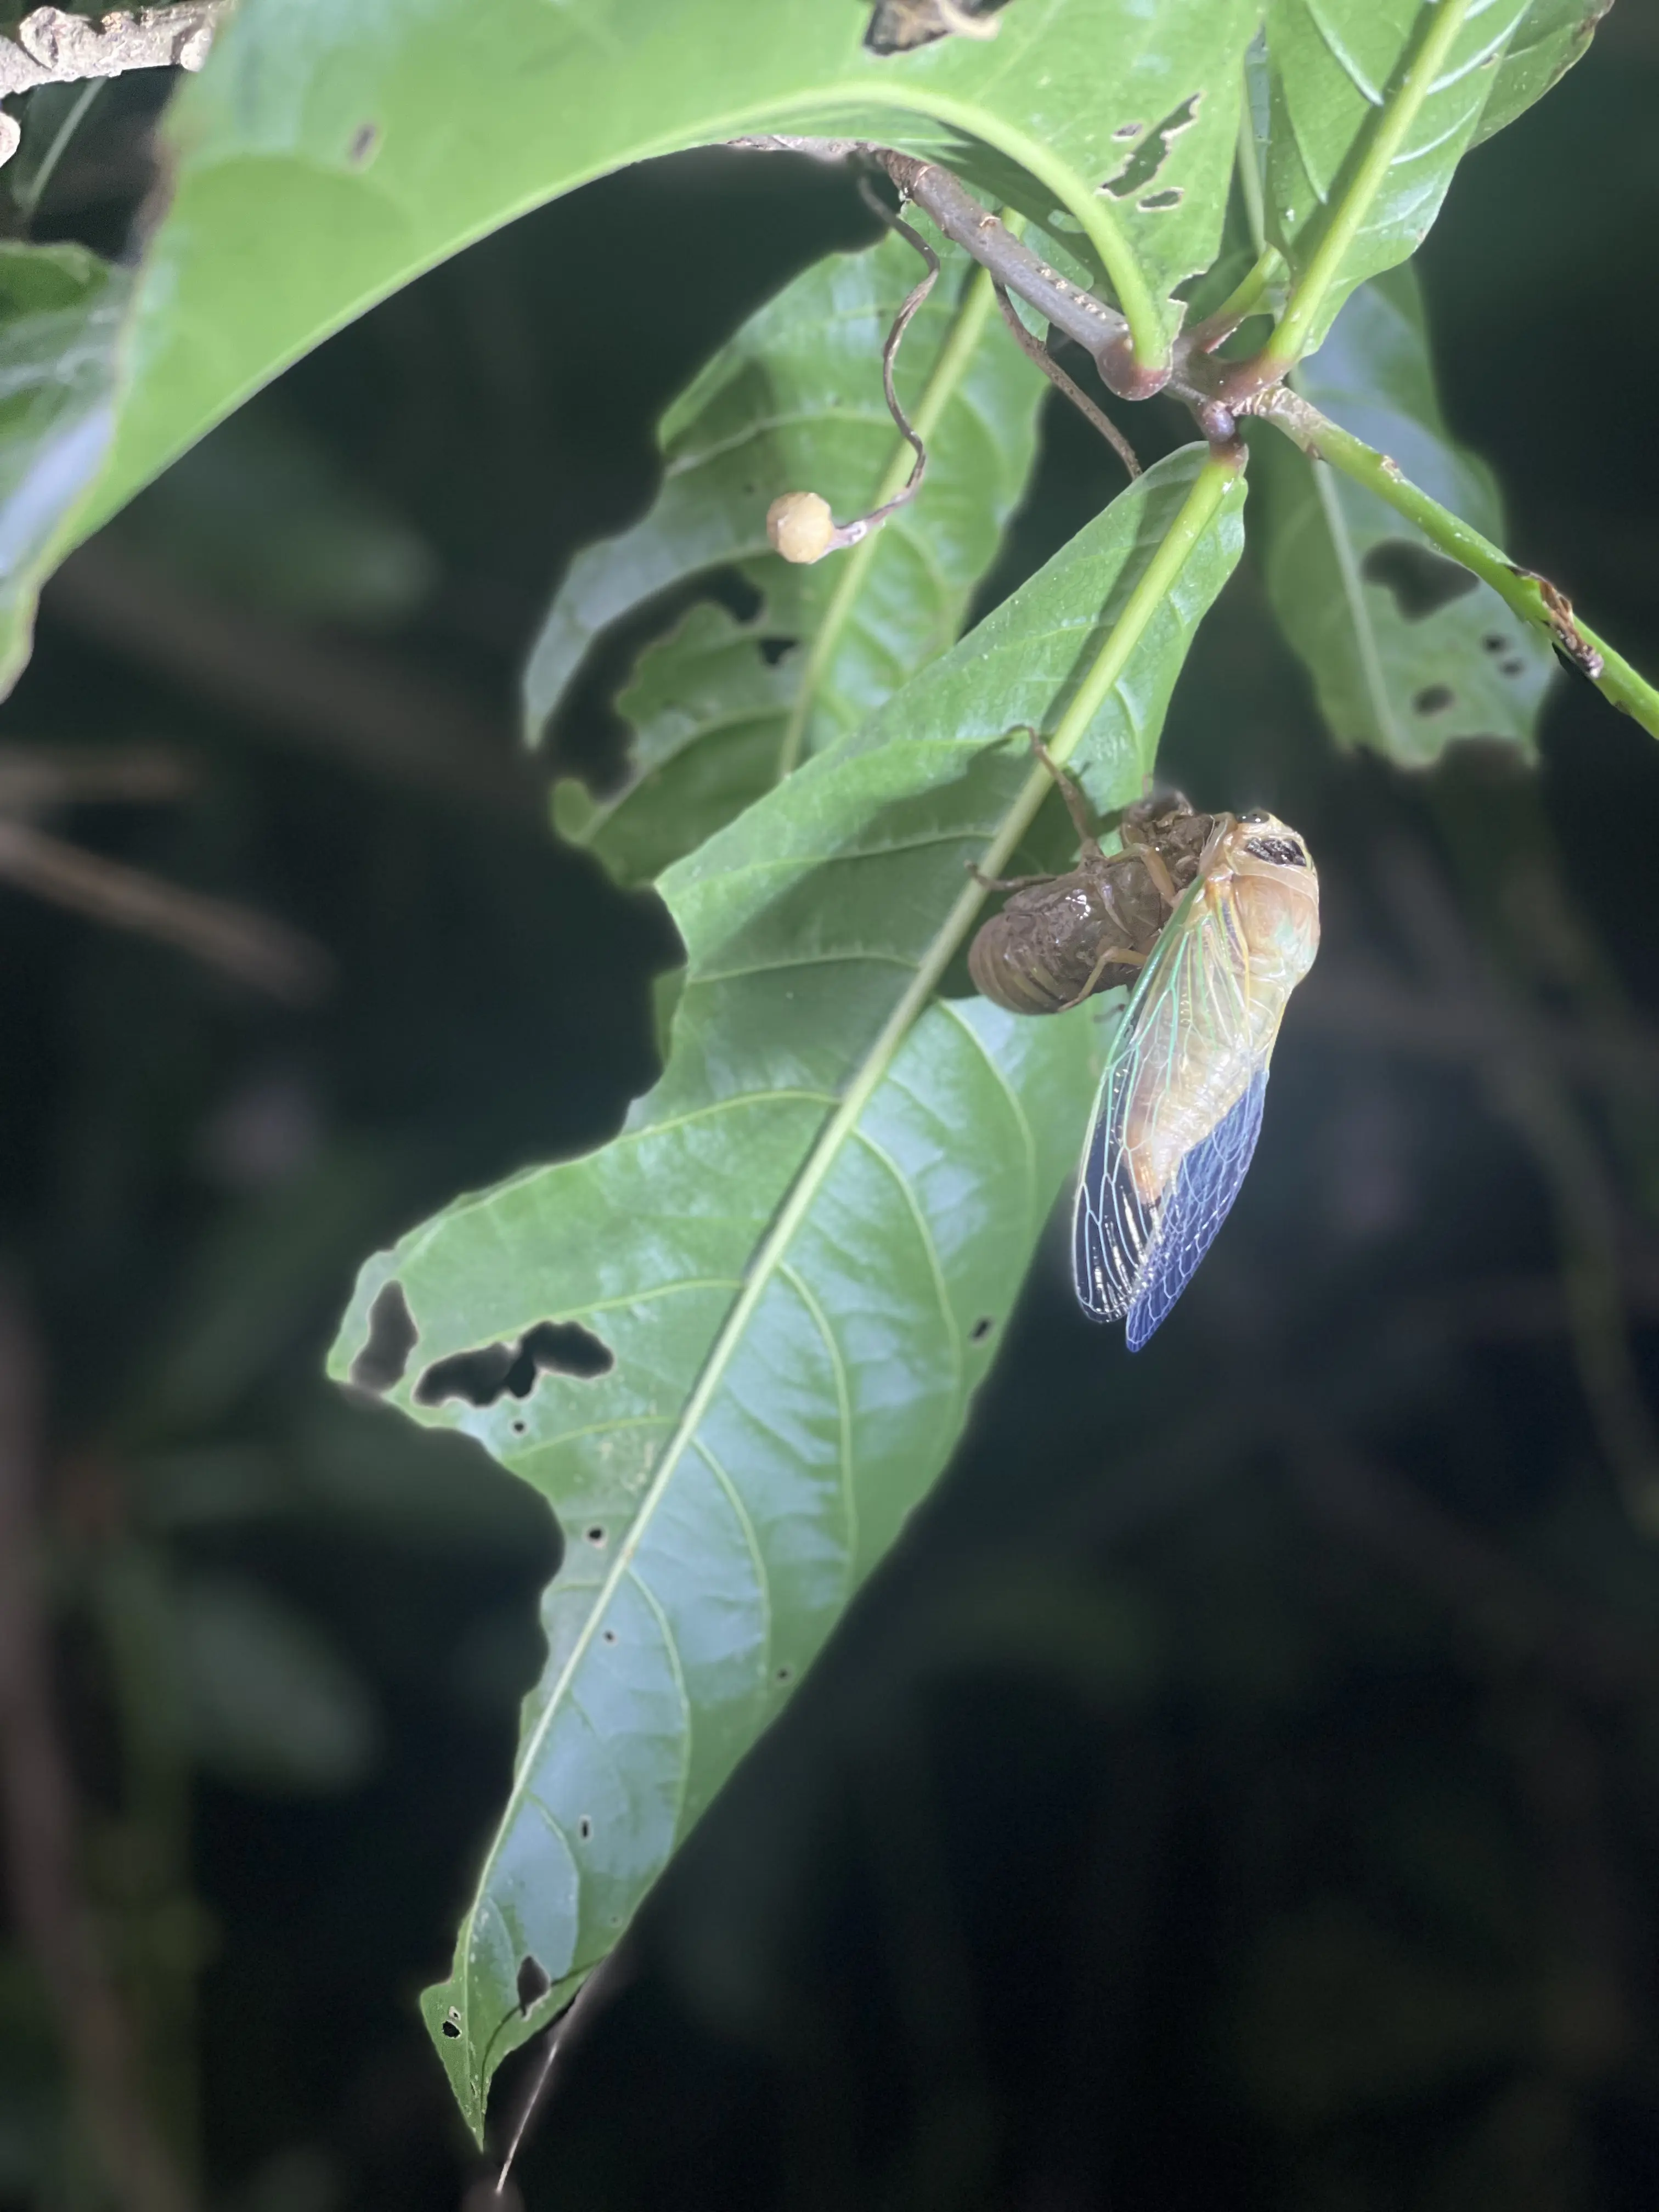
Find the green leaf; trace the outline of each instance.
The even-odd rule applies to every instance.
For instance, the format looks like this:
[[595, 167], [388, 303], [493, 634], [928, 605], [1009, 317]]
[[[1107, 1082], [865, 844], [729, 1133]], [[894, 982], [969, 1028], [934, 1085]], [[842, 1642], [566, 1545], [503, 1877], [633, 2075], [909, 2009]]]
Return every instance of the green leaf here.
[[1291, 361], [1317, 347], [1345, 299], [1360, 282], [1408, 259], [1428, 234], [1461, 156], [1481, 134], [1488, 106], [1496, 100], [1494, 130], [1540, 95], [1568, 64], [1553, 0], [1267, 0], [1267, 32], [1271, 89], [1266, 206], [1268, 240], [1286, 255], [1295, 283], [1279, 351]]
[[[910, 682], [861, 732], [811, 761], [662, 879], [689, 960], [664, 1076], [609, 1146], [458, 1202], [364, 1268], [331, 1364], [349, 1377], [387, 1299], [406, 1307], [418, 1348], [389, 1395], [415, 1418], [464, 1428], [547, 1498], [565, 1530], [566, 1559], [544, 1603], [550, 1662], [526, 1708], [514, 1787], [459, 1939], [452, 1980], [427, 1993], [426, 2011], [465, 2113], [479, 2129], [490, 2072], [605, 1958], [678, 1844], [784, 1698], [945, 1462], [1082, 1130], [1096, 1060], [1090, 1012], [1039, 1023], [933, 995], [975, 915], [967, 863], [1009, 857], [1048, 788], [1011, 723], [1087, 718], [1077, 757], [1098, 805], [1138, 795], [1191, 634], [1238, 555], [1243, 487], [1188, 448], [1149, 472], [952, 651]], [[520, 2012], [515, 1978], [527, 1956], [550, 1978], [545, 1997]], [[440, 1364], [485, 1350], [471, 1371]]]
[[[412, 276], [517, 215], [623, 165], [697, 144], [776, 132], [862, 136], [962, 164], [969, 174], [1018, 179], [1020, 200], [1043, 218], [1059, 210], [1110, 276], [1148, 361], [1164, 357], [1181, 318], [1173, 285], [1213, 258], [1233, 149], [1239, 58], [1254, 17], [1247, 0], [1010, 0], [991, 41], [953, 37], [886, 58], [865, 49], [866, 9], [849, 0], [591, 0], [556, 8], [542, 0], [419, 0], [419, 5], [340, 7], [337, 0], [243, 0], [171, 114], [174, 196], [151, 245], [140, 289], [134, 381], [96, 506], [99, 520], [276, 373]], [[1161, 127], [1165, 151], [1132, 198], [1101, 189]]]
[[103, 462], [113, 429], [119, 356], [131, 289], [131, 276], [75, 246], [39, 247], [0, 241], [0, 697], [8, 693], [28, 659], [39, 586], [52, 566], [67, 522], [86, 495]]
[[1472, 143], [1480, 145], [1516, 118], [1546, 93], [1582, 58], [1613, 0], [1532, 0], [1505, 52]]
[[534, 737], [555, 712], [594, 637], [659, 592], [716, 568], [735, 568], [763, 601], [747, 623], [705, 605], [645, 653], [619, 708], [635, 727], [627, 786], [596, 805], [569, 782], [555, 797], [560, 828], [592, 845], [623, 880], [645, 880], [732, 818], [793, 763], [849, 732], [957, 637], [973, 586], [989, 565], [1030, 468], [1043, 385], [1004, 331], [988, 282], [956, 256], [908, 331], [897, 368], [900, 395], [930, 451], [922, 494], [851, 551], [803, 568], [769, 551], [763, 521], [770, 499], [788, 489], [815, 489], [842, 520], [867, 511], [904, 483], [915, 456], [896, 429], [881, 394], [880, 354], [893, 318], [922, 270], [915, 252], [894, 237], [870, 252], [833, 256], [808, 270], [752, 316], [666, 413], [659, 431], [665, 471], [658, 498], [638, 525], [578, 555], [552, 605], [526, 671], [526, 727]]
[[[1252, 441], [1268, 593], [1283, 630], [1313, 677], [1322, 714], [1339, 743], [1371, 747], [1408, 766], [1431, 763], [1455, 738], [1498, 737], [1529, 751], [1554, 663], [1543, 642], [1486, 585], [1433, 549], [1425, 535], [1365, 488], [1265, 433]], [[1332, 419], [1391, 458], [1412, 482], [1488, 536], [1502, 541], [1503, 514], [1496, 481], [1484, 463], [1450, 441], [1435, 391], [1419, 294], [1413, 272], [1401, 269], [1354, 293], [1322, 351], [1293, 378], [1296, 387]]]

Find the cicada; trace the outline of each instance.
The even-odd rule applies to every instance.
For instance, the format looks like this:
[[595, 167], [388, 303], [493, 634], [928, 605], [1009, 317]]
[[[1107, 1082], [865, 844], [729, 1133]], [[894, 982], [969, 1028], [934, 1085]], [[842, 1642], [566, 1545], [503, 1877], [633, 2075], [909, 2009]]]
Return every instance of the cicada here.
[[[1076, 872], [1048, 880], [1048, 900], [1072, 898], [1115, 865], [1114, 912], [1097, 930], [1082, 990], [1067, 1000], [1049, 993], [1050, 972], [1059, 964], [1073, 975], [1086, 949], [1075, 932], [1057, 963], [1054, 942], [1036, 948], [1020, 990], [1001, 975], [993, 996], [1023, 1011], [1057, 1011], [1125, 972], [1137, 978], [1109, 1054], [1084, 1148], [1073, 1221], [1073, 1281], [1085, 1311], [1103, 1322], [1126, 1316], [1128, 1348], [1141, 1349], [1178, 1300], [1236, 1200], [1259, 1137], [1270, 1058], [1290, 994], [1311, 966], [1319, 940], [1318, 876], [1301, 837], [1268, 812], [1197, 816], [1178, 798], [1129, 811], [1122, 854], [1104, 857], [1089, 840]], [[1013, 937], [1006, 918], [1032, 887], [979, 933], [969, 962], [982, 989], [997, 953], [1007, 966]], [[1133, 915], [1146, 920], [1152, 893], [1164, 903], [1149, 945], [1130, 941], [1121, 924]], [[1075, 817], [1081, 802], [1060, 777]], [[1172, 860], [1187, 877], [1184, 889], [1173, 880]], [[1139, 896], [1127, 870], [1144, 879]]]

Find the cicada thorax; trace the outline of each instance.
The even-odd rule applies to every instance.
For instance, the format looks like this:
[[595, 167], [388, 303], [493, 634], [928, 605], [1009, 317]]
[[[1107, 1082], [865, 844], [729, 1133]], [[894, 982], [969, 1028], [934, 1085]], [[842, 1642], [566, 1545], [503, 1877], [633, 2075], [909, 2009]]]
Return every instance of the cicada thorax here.
[[1175, 898], [1194, 880], [1213, 828], [1212, 817], [1195, 813], [1178, 793], [1129, 808], [1121, 823], [1123, 850], [1108, 856], [1091, 844], [1073, 870], [1017, 888], [1000, 911], [981, 925], [970, 946], [968, 965], [981, 994], [1012, 1012], [1027, 1014], [1059, 1012], [1099, 992], [1134, 982], [1170, 915]]

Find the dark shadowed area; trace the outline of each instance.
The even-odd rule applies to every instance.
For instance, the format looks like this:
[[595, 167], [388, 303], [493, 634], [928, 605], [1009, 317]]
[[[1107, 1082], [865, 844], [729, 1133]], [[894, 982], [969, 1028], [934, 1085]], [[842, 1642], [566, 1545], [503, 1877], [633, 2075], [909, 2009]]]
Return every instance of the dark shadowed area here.
[[[1181, 682], [1163, 758], [1200, 806], [1269, 806], [1305, 834], [1322, 870], [1326, 942], [1279, 1047], [1261, 1151], [1236, 1212], [1176, 1316], [1138, 1359], [1079, 1315], [1055, 1242], [1038, 1262], [950, 1476], [658, 1893], [527, 2142], [516, 2179], [531, 2207], [1172, 2212], [1650, 2212], [1659, 2167], [1659, 747], [1565, 672], [1550, 699], [1537, 775], [1475, 742], [1416, 777], [1330, 748], [1247, 556]], [[447, 2212], [482, 2175], [419, 2021], [504, 1792], [558, 1536], [541, 1504], [477, 1450], [331, 1389], [321, 1364], [360, 1261], [459, 1191], [599, 1140], [653, 1076], [651, 979], [676, 957], [665, 918], [547, 830], [547, 764], [518, 743], [521, 657], [569, 555], [647, 503], [655, 415], [742, 315], [801, 265], [872, 230], [844, 178], [772, 155], [708, 153], [625, 173], [514, 224], [379, 307], [257, 398], [76, 556], [46, 592], [35, 662], [0, 716], [0, 814], [198, 896], [170, 941], [0, 885], [0, 1373], [9, 1478], [0, 1540], [45, 1548], [60, 1716], [84, 1832], [81, 1881], [163, 2135], [200, 2202], [238, 2212]], [[1623, 0], [1577, 72], [1465, 167], [1420, 261], [1449, 416], [1503, 478], [1514, 558], [1547, 572], [1640, 667], [1659, 669], [1659, 457], [1644, 382], [1659, 342], [1659, 15]], [[106, 2202], [34, 1966], [0, 1945], [0, 2206], [92, 2209]], [[111, 244], [141, 179], [147, 94], [120, 88], [58, 166], [36, 233]], [[994, 580], [1006, 592], [1118, 489], [1118, 464], [1056, 399], [1040, 471]], [[477, 1356], [431, 1389], [487, 1395], [603, 1351], [579, 1331]], [[606, 757], [614, 653], [561, 730], [571, 758]], [[502, 2139], [539, 2062], [533, 2048], [503, 2069], [494, 2112]], [[1148, 454], [1189, 434], [1158, 402], [1133, 423]], [[1385, 575], [1403, 611], [1437, 583]]]

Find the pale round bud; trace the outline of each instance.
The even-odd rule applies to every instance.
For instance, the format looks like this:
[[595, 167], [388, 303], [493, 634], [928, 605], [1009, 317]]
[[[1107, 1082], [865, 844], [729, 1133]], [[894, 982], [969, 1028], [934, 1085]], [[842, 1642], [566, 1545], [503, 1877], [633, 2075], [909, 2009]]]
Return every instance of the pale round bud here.
[[786, 561], [807, 565], [819, 560], [830, 548], [836, 533], [830, 507], [820, 495], [811, 492], [790, 492], [781, 496], [769, 506], [765, 523], [770, 544]]

